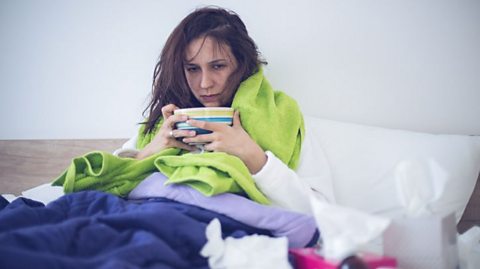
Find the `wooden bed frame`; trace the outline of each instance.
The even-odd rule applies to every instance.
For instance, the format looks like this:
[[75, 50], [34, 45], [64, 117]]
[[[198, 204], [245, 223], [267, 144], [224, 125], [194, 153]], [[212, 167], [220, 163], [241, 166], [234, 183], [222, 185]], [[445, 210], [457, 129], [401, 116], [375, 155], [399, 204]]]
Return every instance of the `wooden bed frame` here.
[[98, 139], [93, 140], [0, 140], [0, 193], [9, 193], [18, 195], [23, 191], [32, 188], [41, 184], [51, 182], [63, 172], [71, 162], [72, 158], [80, 156], [90, 151], [97, 150], [112, 152], [124, 143], [126, 139]]
[[[29, 189], [42, 184], [50, 182], [61, 174], [67, 167], [73, 158], [94, 150], [99, 150], [111, 152], [122, 145], [127, 139], [96, 139], [94, 140], [0, 140], [0, 193], [8, 193], [20, 195], [22, 191]], [[480, 225], [480, 175], [475, 188], [460, 222], [457, 227], [459, 232], [462, 233], [475, 225]]]

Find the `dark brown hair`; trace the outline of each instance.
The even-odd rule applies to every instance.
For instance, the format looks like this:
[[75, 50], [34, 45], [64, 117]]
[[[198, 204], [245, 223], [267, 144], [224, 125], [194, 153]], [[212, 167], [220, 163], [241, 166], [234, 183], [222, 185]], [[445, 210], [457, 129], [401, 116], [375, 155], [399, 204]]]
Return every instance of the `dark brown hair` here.
[[226, 45], [230, 47], [233, 54], [237, 61], [237, 67], [228, 80], [227, 87], [237, 88], [241, 82], [256, 72], [260, 64], [267, 64], [260, 57], [257, 46], [249, 36], [245, 25], [237, 14], [232, 11], [217, 7], [205, 7], [196, 10], [183, 19], [170, 35], [167, 40], [154, 70], [151, 100], [142, 115], [148, 114], [147, 120], [142, 124], [146, 124], [144, 134], [152, 131], [156, 123], [162, 116], [161, 107], [171, 103], [181, 108], [203, 106], [193, 95], [188, 85], [184, 72], [184, 65], [186, 49], [190, 42], [201, 37], [210, 37], [220, 45]]

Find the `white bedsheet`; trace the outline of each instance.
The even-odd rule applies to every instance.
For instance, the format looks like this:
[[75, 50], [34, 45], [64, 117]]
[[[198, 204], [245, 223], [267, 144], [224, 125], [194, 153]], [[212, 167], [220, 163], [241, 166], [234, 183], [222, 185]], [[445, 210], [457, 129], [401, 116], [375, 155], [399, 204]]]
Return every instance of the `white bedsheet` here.
[[52, 201], [56, 199], [64, 194], [63, 187], [59, 186], [51, 186], [51, 183], [46, 183], [22, 192], [21, 196], [16, 196], [12, 194], [2, 194], [2, 196], [10, 202], [11, 202], [17, 198], [22, 197], [42, 202], [42, 203], [47, 204]]

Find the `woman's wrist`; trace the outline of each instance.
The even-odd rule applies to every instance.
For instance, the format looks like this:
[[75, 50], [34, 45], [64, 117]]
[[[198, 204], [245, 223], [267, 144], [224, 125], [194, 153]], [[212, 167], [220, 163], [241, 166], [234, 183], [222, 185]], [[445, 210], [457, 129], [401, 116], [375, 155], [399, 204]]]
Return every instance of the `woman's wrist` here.
[[139, 160], [141, 160], [146, 158], [152, 155], [154, 153], [149, 149], [148, 144], [147, 146], [138, 152], [135, 158]]
[[255, 174], [259, 172], [267, 162], [267, 156], [263, 150], [257, 145], [256, 146], [256, 147], [250, 151], [248, 151], [244, 157], [242, 159], [251, 174]]
[[135, 157], [135, 159], [140, 160], [144, 159], [146, 156], [144, 152], [144, 150], [140, 151], [139, 151]]

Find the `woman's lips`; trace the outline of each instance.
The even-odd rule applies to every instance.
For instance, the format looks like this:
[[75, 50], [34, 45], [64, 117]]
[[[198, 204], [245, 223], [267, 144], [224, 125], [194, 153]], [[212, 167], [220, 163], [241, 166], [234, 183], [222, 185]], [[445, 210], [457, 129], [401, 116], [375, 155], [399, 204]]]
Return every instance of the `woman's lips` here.
[[211, 95], [202, 95], [199, 97], [203, 100], [202, 101], [206, 102], [210, 102], [217, 101], [219, 96], [219, 94], [215, 94]]

